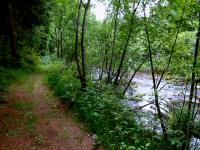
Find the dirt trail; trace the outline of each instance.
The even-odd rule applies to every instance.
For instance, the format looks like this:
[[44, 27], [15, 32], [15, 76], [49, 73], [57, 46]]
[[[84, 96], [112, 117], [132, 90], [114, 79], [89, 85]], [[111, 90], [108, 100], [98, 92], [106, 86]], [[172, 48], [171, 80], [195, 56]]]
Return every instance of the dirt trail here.
[[92, 134], [87, 132], [84, 128], [82, 124], [77, 122], [74, 118], [72, 113], [68, 111], [66, 105], [60, 104], [58, 100], [44, 83], [42, 74], [36, 74], [30, 76], [26, 78], [21, 82], [15, 84], [11, 86], [9, 93], [7, 95], [7, 104], [0, 104], [0, 150], [94, 150], [94, 139], [92, 138]]

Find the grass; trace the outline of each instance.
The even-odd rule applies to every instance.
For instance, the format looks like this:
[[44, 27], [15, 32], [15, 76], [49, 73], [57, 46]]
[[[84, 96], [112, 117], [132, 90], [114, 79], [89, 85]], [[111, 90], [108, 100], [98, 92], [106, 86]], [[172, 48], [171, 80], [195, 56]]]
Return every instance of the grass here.
[[58, 135], [59, 138], [64, 139], [68, 139], [70, 135], [68, 133], [66, 129], [64, 127], [64, 132], [63, 132], [59, 134]]
[[25, 112], [23, 112], [24, 118], [24, 123], [23, 123], [29, 130], [34, 132], [36, 130], [37, 118], [33, 113], [32, 111], [35, 105], [33, 102], [26, 102], [22, 101], [18, 101], [14, 103], [13, 103], [11, 107], [16, 110], [23, 111]]
[[29, 73], [29, 71], [21, 69], [15, 69], [5, 68], [7, 69], [0, 67], [0, 92], [7, 92], [10, 85], [19, 80], [20, 79], [24, 78], [25, 76], [25, 75]]
[[12, 104], [12, 108], [15, 108], [13, 109], [24, 111], [29, 110], [33, 110], [34, 106], [34, 103], [32, 102], [28, 102], [18, 101]]
[[17, 84], [28, 93], [31, 93], [33, 90], [33, 80], [31, 77], [28, 81], [27, 78], [28, 77], [24, 77], [24, 78], [18, 81]]
[[36, 130], [37, 121], [37, 117], [33, 114], [34, 113], [30, 111], [25, 113], [24, 112], [25, 120], [25, 124], [26, 126], [29, 130], [34, 131]]

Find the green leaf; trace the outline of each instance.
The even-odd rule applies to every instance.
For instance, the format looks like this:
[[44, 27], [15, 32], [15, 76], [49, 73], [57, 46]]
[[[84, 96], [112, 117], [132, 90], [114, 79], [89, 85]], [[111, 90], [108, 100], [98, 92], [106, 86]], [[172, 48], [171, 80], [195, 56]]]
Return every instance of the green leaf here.
[[144, 146], [147, 147], [151, 146], [150, 145], [150, 143], [148, 143]]

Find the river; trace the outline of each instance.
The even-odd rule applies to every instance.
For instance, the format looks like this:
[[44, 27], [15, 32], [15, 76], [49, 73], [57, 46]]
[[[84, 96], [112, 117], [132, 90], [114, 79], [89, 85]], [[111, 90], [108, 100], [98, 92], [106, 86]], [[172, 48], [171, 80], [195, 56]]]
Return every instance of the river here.
[[[138, 73], [133, 80], [131, 88], [128, 89], [126, 93], [127, 100], [126, 101], [131, 108], [139, 110], [144, 114], [137, 118], [139, 118], [139, 122], [143, 122], [141, 123], [148, 127], [149, 127], [158, 132], [161, 132], [160, 126], [158, 121], [156, 121], [156, 125], [155, 126], [154, 114], [156, 113], [156, 109], [154, 104], [153, 85], [152, 78], [150, 74], [144, 73]], [[184, 98], [186, 99], [186, 103], [189, 96], [189, 86], [187, 86], [183, 83], [179, 82], [180, 83], [176, 83], [171, 80], [165, 80], [163, 79], [160, 85], [159, 92], [159, 101], [161, 109], [161, 110], [164, 114], [168, 114], [170, 110], [174, 108], [175, 107], [179, 107], [181, 108]], [[192, 150], [196, 149], [200, 149], [200, 139], [194, 138], [192, 138], [190, 149]], [[197, 97], [199, 103], [199, 101], [200, 93], [197, 90]], [[197, 115], [198, 122], [200, 120], [199, 115]]]
[[[161, 130], [160, 125], [158, 120], [155, 120], [156, 108], [155, 109], [153, 90], [153, 84], [151, 74], [147, 73], [137, 73], [134, 78], [131, 86], [127, 91], [125, 95], [126, 95], [126, 100], [123, 100], [123, 103], [127, 104], [132, 107], [131, 108], [133, 111], [136, 110], [136, 112], [141, 112], [136, 115], [137, 117], [138, 122], [145, 126], [146, 127], [157, 132], [157, 133], [161, 133]], [[182, 82], [178, 82], [171, 80], [167, 80], [163, 79], [158, 89], [159, 91], [159, 101], [162, 113], [167, 115], [174, 107], [178, 107], [181, 108], [184, 100], [185, 99], [187, 104], [187, 101], [189, 97], [190, 90], [189, 86], [187, 86]], [[193, 137], [191, 141], [190, 148], [191, 150], [195, 150], [200, 149], [200, 139]], [[92, 79], [97, 80], [99, 79], [99, 75], [101, 71], [98, 69], [94, 69], [94, 71], [91, 76]], [[200, 96], [200, 90], [198, 90], [197, 90], [197, 102], [199, 102]], [[198, 115], [197, 114], [197, 118], [198, 122], [200, 120], [200, 116]], [[103, 77], [107, 76], [104, 73]], [[198, 85], [198, 89], [200, 88]]]

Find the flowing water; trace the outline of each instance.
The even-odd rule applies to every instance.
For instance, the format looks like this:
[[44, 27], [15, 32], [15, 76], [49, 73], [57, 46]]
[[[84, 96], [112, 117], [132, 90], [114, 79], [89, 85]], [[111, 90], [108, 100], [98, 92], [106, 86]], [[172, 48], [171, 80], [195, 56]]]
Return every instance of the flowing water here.
[[[159, 133], [161, 133], [161, 129], [158, 120], [155, 120], [156, 108], [155, 109], [153, 90], [153, 84], [151, 74], [147, 73], [139, 73], [137, 74], [136, 74], [132, 82], [132, 83], [131, 87], [127, 90], [126, 94], [127, 100], [125, 100], [125, 103], [129, 105], [134, 110], [140, 110], [142, 113], [142, 115], [138, 115], [138, 121], [147, 127]], [[158, 89], [159, 91], [159, 101], [162, 113], [167, 115], [172, 108], [177, 107], [181, 108], [182, 105], [185, 98], [186, 102], [186, 104], [189, 97], [190, 90], [188, 85], [187, 87], [184, 83], [179, 82], [179, 83], [176, 82], [171, 80], [167, 80], [163, 79]], [[194, 138], [192, 138], [190, 149], [194, 150], [196, 144], [196, 149], [200, 149], [200, 139]], [[100, 75], [99, 75], [101, 71], [98, 69], [94, 69], [94, 71], [92, 74], [91, 78], [98, 80]], [[199, 102], [200, 96], [200, 90], [198, 90], [197, 90], [197, 102]], [[199, 115], [197, 115], [197, 119], [200, 119]], [[103, 74], [103, 78], [107, 75]], [[200, 88], [198, 85], [198, 89]], [[124, 104], [124, 99], [123, 102]]]
[[[130, 108], [142, 110], [141, 111], [147, 116], [144, 115], [138, 119], [141, 122], [148, 127], [150, 127], [154, 126], [154, 130], [158, 131], [156, 132], [161, 132], [160, 126], [158, 122], [156, 122], [157, 124], [155, 125], [154, 114], [156, 113], [156, 109], [154, 104], [153, 85], [152, 78], [150, 74], [138, 73], [133, 80], [133, 85], [127, 90], [126, 94], [127, 98], [126, 103], [132, 107]], [[159, 101], [161, 109], [161, 110], [164, 114], [168, 113], [170, 109], [173, 109], [173, 107], [180, 107], [182, 104], [185, 97], [187, 103], [187, 101], [189, 97], [189, 91], [190, 89], [183, 83], [177, 83], [167, 80], [163, 79], [158, 89], [159, 89]], [[200, 149], [200, 139], [194, 138], [192, 138], [191, 145], [191, 150], [195, 149], [195, 144], [198, 149]], [[197, 102], [199, 102], [200, 93], [199, 93], [197, 89]]]
[[[151, 76], [152, 75], [139, 73], [140, 74], [137, 74], [133, 80], [133, 84], [131, 88], [128, 89], [126, 95], [128, 99], [129, 99], [128, 104], [133, 107], [138, 107], [142, 109], [144, 111], [153, 111], [155, 110], [153, 102], [154, 97], [153, 94], [153, 84]], [[189, 94], [189, 89], [186, 90], [187, 87], [182, 83], [175, 84], [172, 81], [162, 80], [158, 89], [159, 91], [159, 101], [163, 112], [168, 112], [169, 110], [168, 106], [171, 104], [180, 102], [181, 103], [182, 103], [185, 94], [186, 98], [187, 98]], [[135, 97], [136, 101], [134, 99]]]

